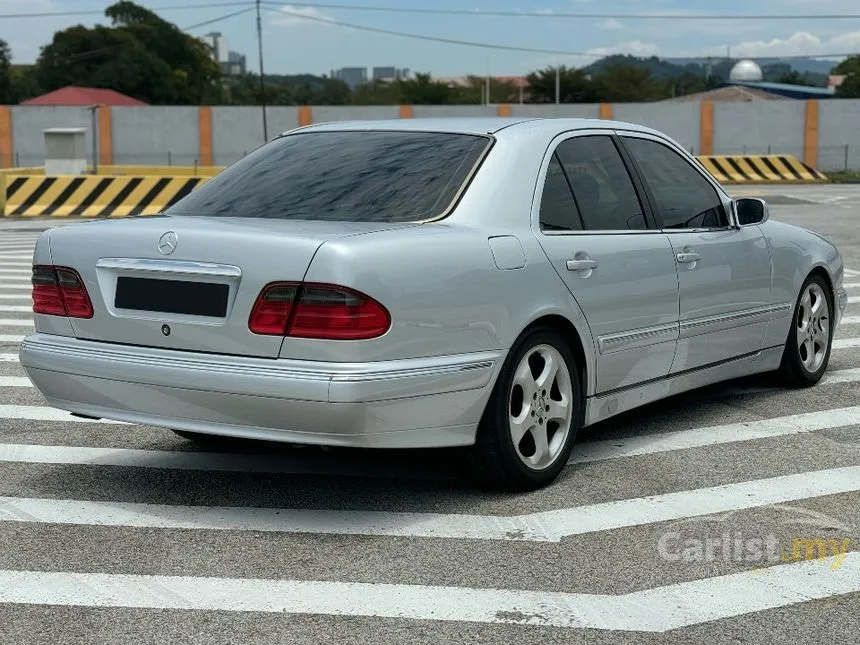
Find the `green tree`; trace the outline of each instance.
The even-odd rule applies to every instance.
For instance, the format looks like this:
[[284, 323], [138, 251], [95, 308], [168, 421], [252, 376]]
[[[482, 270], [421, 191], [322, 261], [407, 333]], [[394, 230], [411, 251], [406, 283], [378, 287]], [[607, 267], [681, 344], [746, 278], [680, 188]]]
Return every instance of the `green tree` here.
[[860, 54], [847, 58], [834, 68], [833, 73], [837, 75], [845, 75], [845, 78], [841, 86], [837, 88], [837, 96], [841, 98], [860, 98]]
[[620, 63], [610, 65], [603, 69], [594, 80], [600, 100], [614, 102], [643, 102], [663, 98], [659, 85], [653, 80], [649, 69], [644, 67], [637, 67]]
[[69, 85], [80, 85], [113, 89], [154, 104], [201, 104], [217, 101], [223, 94], [218, 66], [209, 54], [204, 43], [188, 35], [151, 12], [130, 2], [124, 0], [109, 7], [105, 13], [112, 21], [112, 26], [99, 25], [89, 28], [79, 25], [55, 33], [52, 42], [43, 47], [36, 64], [36, 80], [46, 92]]
[[11, 51], [6, 41], [0, 39], [0, 104], [11, 104], [13, 101], [11, 63], [12, 57]]
[[594, 83], [591, 78], [583, 69], [569, 68], [565, 66], [551, 67], [527, 74], [528, 89], [532, 102], [541, 103], [551, 103], [556, 101], [556, 70], [558, 73], [559, 99], [560, 103], [588, 103], [597, 101]]

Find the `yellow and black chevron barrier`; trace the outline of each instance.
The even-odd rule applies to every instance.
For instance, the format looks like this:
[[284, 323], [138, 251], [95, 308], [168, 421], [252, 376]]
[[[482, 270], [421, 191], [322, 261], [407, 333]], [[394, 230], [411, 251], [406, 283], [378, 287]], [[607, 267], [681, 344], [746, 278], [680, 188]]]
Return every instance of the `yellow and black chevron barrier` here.
[[36, 217], [41, 216], [120, 217], [132, 215], [153, 215], [175, 203], [209, 178], [207, 177], [107, 176], [63, 176], [5, 175], [5, 204], [2, 212], [6, 216]]
[[733, 184], [740, 183], [810, 183], [825, 182], [829, 179], [822, 173], [793, 156], [787, 155], [717, 155], [713, 156], [699, 156], [697, 160], [721, 183]]

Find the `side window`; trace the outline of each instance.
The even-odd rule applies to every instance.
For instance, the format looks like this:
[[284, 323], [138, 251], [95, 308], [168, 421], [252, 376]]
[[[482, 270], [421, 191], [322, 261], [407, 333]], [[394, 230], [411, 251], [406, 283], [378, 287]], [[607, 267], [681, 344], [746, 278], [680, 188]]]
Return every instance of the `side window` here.
[[630, 230], [647, 228], [642, 206], [637, 196], [634, 186], [615, 144], [609, 136], [598, 135], [571, 138], [561, 143], [556, 151], [569, 181], [586, 230]]
[[540, 225], [542, 230], [582, 230], [580, 216], [569, 185], [561, 166], [556, 155], [553, 156], [548, 167], [540, 204]]
[[691, 228], [720, 228], [729, 226], [728, 218], [717, 192], [707, 180], [679, 154], [667, 146], [651, 140], [636, 138], [625, 138], [625, 142], [631, 154], [637, 162], [656, 200], [656, 207], [664, 228], [682, 229]]

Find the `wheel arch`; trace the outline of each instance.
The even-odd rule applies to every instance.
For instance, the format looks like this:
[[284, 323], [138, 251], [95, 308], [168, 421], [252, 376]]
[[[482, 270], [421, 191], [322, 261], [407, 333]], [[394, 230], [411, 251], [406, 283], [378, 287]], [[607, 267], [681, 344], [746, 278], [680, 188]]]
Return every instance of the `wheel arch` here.
[[579, 379], [581, 392], [583, 399], [587, 398], [589, 389], [588, 380], [592, 363], [588, 358], [581, 334], [574, 324], [565, 316], [555, 313], [544, 314], [533, 320], [524, 328], [519, 337], [536, 328], [545, 327], [552, 329], [565, 338], [576, 362], [576, 368]]

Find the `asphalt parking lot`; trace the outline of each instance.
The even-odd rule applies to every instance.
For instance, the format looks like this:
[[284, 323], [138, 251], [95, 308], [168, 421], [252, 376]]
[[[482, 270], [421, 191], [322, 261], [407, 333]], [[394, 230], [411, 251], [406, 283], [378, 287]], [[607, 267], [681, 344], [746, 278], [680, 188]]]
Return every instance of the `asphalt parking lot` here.
[[[206, 454], [163, 429], [78, 420], [46, 406], [17, 362], [18, 341], [30, 331], [29, 265], [36, 234], [59, 221], [0, 221], [0, 632], [7, 643], [352, 643], [640, 643], [856, 643], [860, 624], [860, 185], [735, 188], [734, 194], [768, 198], [773, 218], [809, 227], [837, 242], [846, 261], [849, 304], [846, 322], [838, 330], [826, 380], [810, 390], [785, 390], [767, 377], [750, 378], [674, 397], [583, 431], [572, 462], [554, 486], [531, 494], [505, 495], [475, 491], [460, 480], [452, 452], [369, 453], [241, 444]], [[820, 538], [831, 549], [823, 561], [812, 548]]]

